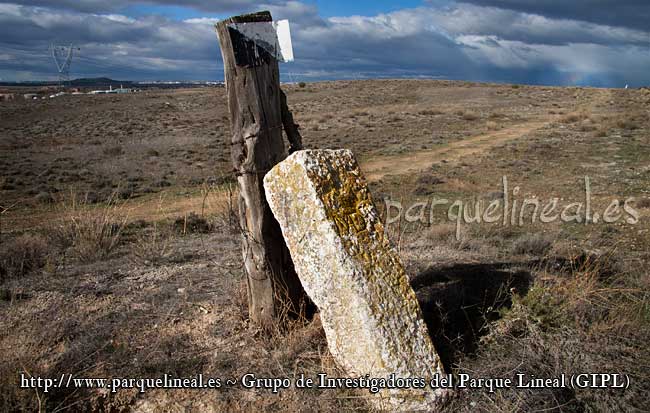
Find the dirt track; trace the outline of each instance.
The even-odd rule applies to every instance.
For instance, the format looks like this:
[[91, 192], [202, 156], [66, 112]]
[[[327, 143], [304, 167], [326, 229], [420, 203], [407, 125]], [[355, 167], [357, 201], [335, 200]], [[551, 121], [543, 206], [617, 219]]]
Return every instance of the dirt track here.
[[397, 156], [390, 156], [378, 158], [362, 163], [362, 168], [368, 180], [376, 181], [388, 174], [398, 175], [425, 169], [435, 162], [442, 160], [455, 161], [465, 156], [483, 152], [497, 145], [523, 136], [547, 125], [552, 121], [533, 121], [485, 134], [477, 135], [461, 141], [451, 143], [440, 148]]
[[[361, 167], [369, 181], [376, 181], [389, 174], [398, 175], [419, 171], [430, 167], [433, 163], [443, 160], [449, 162], [458, 161], [461, 157], [482, 153], [494, 147], [509, 141], [523, 137], [533, 132], [546, 127], [559, 119], [560, 115], [546, 115], [526, 122], [492, 132], [469, 137], [460, 141], [451, 142], [441, 147], [430, 150], [411, 152], [402, 155], [378, 157], [361, 163]], [[580, 110], [591, 111], [597, 104], [601, 103], [611, 96], [611, 92], [604, 90], [593, 101]]]

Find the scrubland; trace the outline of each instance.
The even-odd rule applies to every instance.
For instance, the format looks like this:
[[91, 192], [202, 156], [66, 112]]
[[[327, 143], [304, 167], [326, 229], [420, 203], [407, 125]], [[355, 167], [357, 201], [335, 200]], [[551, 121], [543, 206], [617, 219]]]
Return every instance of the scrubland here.
[[[350, 148], [367, 176], [375, 203], [386, 219], [390, 217], [387, 201], [402, 204], [404, 212], [418, 202], [445, 199], [450, 202], [434, 206], [424, 221], [398, 216], [386, 228], [402, 258], [421, 305], [431, 335], [448, 372], [465, 372], [477, 377], [512, 377], [516, 372], [545, 378], [582, 373], [616, 373], [629, 375], [628, 389], [470, 389], [457, 392], [447, 411], [630, 411], [647, 409], [650, 386], [650, 306], [648, 269], [650, 237], [650, 91], [519, 86], [442, 81], [380, 80], [284, 85], [307, 148]], [[251, 327], [247, 318], [244, 274], [236, 212], [237, 187], [231, 172], [227, 106], [224, 89], [191, 89], [108, 96], [69, 96], [43, 101], [19, 101], [0, 104], [0, 347], [0, 410], [62, 411], [249, 411], [285, 409], [291, 411], [368, 411], [365, 390], [283, 390], [278, 393], [236, 387], [213, 390], [120, 390], [56, 388], [47, 392], [19, 388], [21, 372], [28, 376], [130, 377], [191, 376], [239, 377], [250, 372], [262, 377], [295, 377], [300, 374], [342, 376], [329, 354], [319, 318], [295, 320], [269, 335]], [[561, 207], [583, 202], [581, 220], [574, 219], [540, 222], [530, 208], [513, 221], [461, 222], [456, 215], [507, 197], [512, 201], [558, 199]], [[589, 180], [591, 207], [602, 219], [584, 219], [585, 177]], [[608, 222], [602, 218], [614, 200], [620, 205], [619, 218]], [[465, 207], [450, 211], [455, 200]]]

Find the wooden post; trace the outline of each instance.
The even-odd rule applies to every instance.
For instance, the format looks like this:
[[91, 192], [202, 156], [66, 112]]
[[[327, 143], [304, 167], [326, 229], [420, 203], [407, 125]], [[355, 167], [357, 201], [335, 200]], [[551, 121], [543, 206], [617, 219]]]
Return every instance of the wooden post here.
[[302, 149], [301, 138], [286, 105], [286, 98], [280, 88], [278, 63], [275, 57], [227, 25], [231, 23], [272, 22], [271, 14], [266, 11], [231, 18], [221, 21], [216, 25], [223, 61], [232, 135], [231, 156], [240, 191], [239, 204], [239, 215], [243, 238], [243, 256], [247, 276], [249, 315], [254, 323], [266, 329], [272, 327], [279, 319], [292, 314], [297, 314], [307, 306], [309, 301], [296, 274], [279, 226], [266, 201], [263, 185], [263, 177], [272, 167], [286, 157], [282, 134], [283, 124], [291, 143], [291, 150]]

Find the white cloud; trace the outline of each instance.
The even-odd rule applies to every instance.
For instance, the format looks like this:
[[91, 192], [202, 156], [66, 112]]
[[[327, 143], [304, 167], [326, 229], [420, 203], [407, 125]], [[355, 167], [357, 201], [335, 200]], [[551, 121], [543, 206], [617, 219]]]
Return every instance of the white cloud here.
[[123, 15], [115, 14], [108, 14], [106, 15], [100, 15], [97, 17], [103, 17], [111, 21], [128, 24], [136, 23], [136, 20], [132, 18]]
[[216, 23], [221, 19], [217, 18], [204, 17], [200, 18], [196, 18], [186, 19], [182, 21], [185, 23], [191, 24], [208, 25], [212, 26]]

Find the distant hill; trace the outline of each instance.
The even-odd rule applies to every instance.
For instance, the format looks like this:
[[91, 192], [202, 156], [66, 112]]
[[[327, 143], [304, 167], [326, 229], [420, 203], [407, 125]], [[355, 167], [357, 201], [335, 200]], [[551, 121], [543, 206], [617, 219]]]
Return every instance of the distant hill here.
[[[135, 83], [131, 81], [120, 81], [104, 77], [98, 78], [83, 78], [71, 80], [66, 86], [91, 88], [94, 87], [102, 88], [111, 86], [116, 87], [120, 87], [121, 84], [125, 87], [130, 87]], [[26, 82], [0, 82], [0, 86], [54, 86], [58, 85], [58, 81], [30, 81]]]
[[[77, 87], [106, 87], [110, 86], [117, 87], [121, 85], [125, 87], [129, 87], [133, 85], [133, 82], [129, 80], [115, 80], [105, 77], [97, 77], [93, 78], [84, 78], [71, 80], [70, 82], [66, 82], [66, 86]], [[55, 86], [60, 83], [57, 81], [34, 81], [30, 82], [0, 82], [0, 86]]]
[[119, 87], [121, 84], [125, 87], [131, 87], [134, 83], [131, 81], [119, 81], [104, 77], [99, 78], [85, 78], [75, 79], [70, 82], [70, 85], [74, 87], [109, 87], [107, 86]]
[[[121, 87], [128, 88], [144, 89], [149, 88], [169, 88], [217, 86], [223, 86], [223, 82], [217, 81], [161, 81], [143, 82], [143, 83], [125, 80], [116, 80], [105, 77], [97, 78], [81, 78], [72, 80], [66, 83], [66, 87], [81, 88], [85, 90], [89, 90], [100, 89], [104, 90], [110, 87], [117, 88]], [[59, 85], [58, 81], [30, 81], [26, 82], [0, 82], [0, 86], [11, 87], [27, 87], [31, 88], [40, 87], [54, 87]]]

